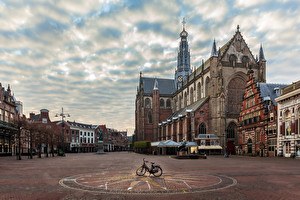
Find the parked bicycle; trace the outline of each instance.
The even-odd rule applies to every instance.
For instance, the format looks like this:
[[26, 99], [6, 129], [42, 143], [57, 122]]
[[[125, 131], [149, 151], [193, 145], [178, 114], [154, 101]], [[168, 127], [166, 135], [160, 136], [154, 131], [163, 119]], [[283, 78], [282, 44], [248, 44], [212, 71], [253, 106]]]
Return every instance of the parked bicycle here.
[[143, 158], [143, 162], [142, 166], [141, 166], [136, 170], [136, 174], [139, 176], [143, 176], [146, 172], [149, 172], [149, 177], [152, 173], [155, 177], [158, 177], [162, 175], [163, 171], [160, 166], [156, 164], [153, 162], [151, 162], [151, 166], [150, 167], [145, 163], [147, 163], [149, 162], [144, 159], [146, 158]]

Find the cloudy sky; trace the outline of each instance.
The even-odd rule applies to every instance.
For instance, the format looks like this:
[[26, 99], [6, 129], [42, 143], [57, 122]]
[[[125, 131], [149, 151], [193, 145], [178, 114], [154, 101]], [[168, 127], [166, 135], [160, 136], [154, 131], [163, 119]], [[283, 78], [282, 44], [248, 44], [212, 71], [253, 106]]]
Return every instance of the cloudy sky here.
[[199, 67], [202, 59], [206, 60], [209, 56], [214, 37], [218, 46], [224, 45], [234, 34], [238, 24], [244, 37], [254, 56], [258, 54], [259, 47], [262, 42], [267, 62], [267, 82], [289, 84], [300, 79], [300, 2], [295, 0], [253, 0], [249, 1], [239, 0], [170, 0], [166, 1], [156, 0], [76, 0], [34, 0], [0, 0], [0, 81], [6, 89], [9, 83], [16, 98], [24, 103], [24, 112], [27, 116], [31, 112], [39, 113], [40, 109], [44, 108], [49, 109], [51, 120], [57, 120], [54, 115], [60, 112], [62, 108], [71, 115], [70, 120], [91, 124], [105, 124], [110, 127], [134, 133], [134, 104], [139, 74], [141, 70], [146, 77], [156, 77], [173, 78], [176, 65], [176, 54], [179, 41], [179, 34], [182, 29], [181, 21], [184, 16], [187, 22], [186, 27], [189, 34], [189, 42], [191, 54], [191, 63], [193, 67]]

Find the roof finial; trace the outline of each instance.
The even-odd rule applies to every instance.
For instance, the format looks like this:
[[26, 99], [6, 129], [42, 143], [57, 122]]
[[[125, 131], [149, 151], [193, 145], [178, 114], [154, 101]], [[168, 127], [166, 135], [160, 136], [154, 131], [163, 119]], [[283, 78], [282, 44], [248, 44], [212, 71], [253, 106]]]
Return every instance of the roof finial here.
[[263, 51], [262, 44], [261, 44], [259, 52], [259, 61], [265, 61], [264, 52]]
[[155, 79], [154, 86], [153, 90], [159, 90], [158, 87], [158, 83], [156, 77]]
[[185, 27], [186, 21], [184, 16], [182, 22], [183, 26], [183, 30], [185, 30]]
[[239, 32], [240, 27], [241, 26], [237, 25], [237, 32]]
[[215, 39], [214, 39], [211, 53], [211, 57], [217, 57], [218, 55], [216, 47]]

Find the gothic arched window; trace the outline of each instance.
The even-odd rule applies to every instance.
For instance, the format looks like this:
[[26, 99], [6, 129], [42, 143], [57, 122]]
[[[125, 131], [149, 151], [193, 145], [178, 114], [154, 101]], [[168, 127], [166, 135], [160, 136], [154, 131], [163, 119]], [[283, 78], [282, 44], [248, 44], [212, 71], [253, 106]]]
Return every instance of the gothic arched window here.
[[169, 108], [171, 108], [171, 100], [169, 99], [167, 99], [166, 103], [166, 107]]
[[160, 107], [163, 108], [165, 107], [165, 103], [164, 99], [160, 99]]
[[201, 98], [201, 86], [200, 81], [197, 85], [197, 100], [200, 100]]
[[206, 134], [206, 127], [205, 123], [201, 123], [199, 126], [199, 134]]
[[250, 59], [246, 56], [244, 56], [243, 55], [242, 60], [243, 67], [248, 68], [249, 60]]
[[153, 123], [152, 118], [152, 114], [150, 110], [148, 113], [148, 117], [147, 115], [148, 119], [148, 123]]
[[151, 100], [148, 98], [146, 98], [145, 101], [145, 107], [147, 108], [151, 108]]
[[183, 108], [182, 107], [182, 96], [180, 94], [179, 99], [179, 103], [178, 101], [179, 109]]
[[231, 67], [235, 67], [236, 66], [237, 58], [234, 54], [231, 54], [229, 57], [229, 62]]
[[188, 106], [187, 105], [187, 92], [185, 92], [184, 95], [184, 107]]
[[233, 115], [236, 117], [238, 117], [240, 112], [244, 92], [246, 84], [246, 81], [239, 77], [235, 77], [229, 81], [227, 92], [226, 108], [228, 112], [228, 114]]
[[208, 95], [209, 82], [209, 80], [210, 82], [209, 77], [207, 77], [205, 83], [205, 97], [209, 96]]
[[191, 105], [194, 101], [194, 90], [195, 89], [191, 88], [190, 93], [190, 103]]
[[226, 135], [227, 139], [234, 139], [236, 135], [237, 128], [236, 124], [232, 122], [233, 123], [230, 123], [227, 130], [227, 134]]

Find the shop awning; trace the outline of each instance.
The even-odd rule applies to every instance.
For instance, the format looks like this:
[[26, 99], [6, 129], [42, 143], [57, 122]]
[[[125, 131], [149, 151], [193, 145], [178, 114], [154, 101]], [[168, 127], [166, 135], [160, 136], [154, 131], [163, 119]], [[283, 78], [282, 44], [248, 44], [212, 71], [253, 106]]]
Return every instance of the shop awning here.
[[157, 147], [160, 142], [160, 141], [156, 142], [151, 142], [151, 147]]
[[156, 146], [159, 147], [176, 147], [180, 146], [180, 143], [174, 142], [176, 141], [168, 140], [167, 141], [163, 141], [159, 142], [160, 143]]
[[[186, 142], [185, 146], [188, 147], [194, 147], [199, 145], [195, 142]], [[178, 143], [180, 144], [180, 146], [184, 143], [182, 142]]]
[[203, 146], [198, 146], [198, 149], [206, 150], [207, 148], [207, 150], [214, 149], [221, 149], [223, 148], [219, 145], [215, 145], [205, 146], [201, 145]]

